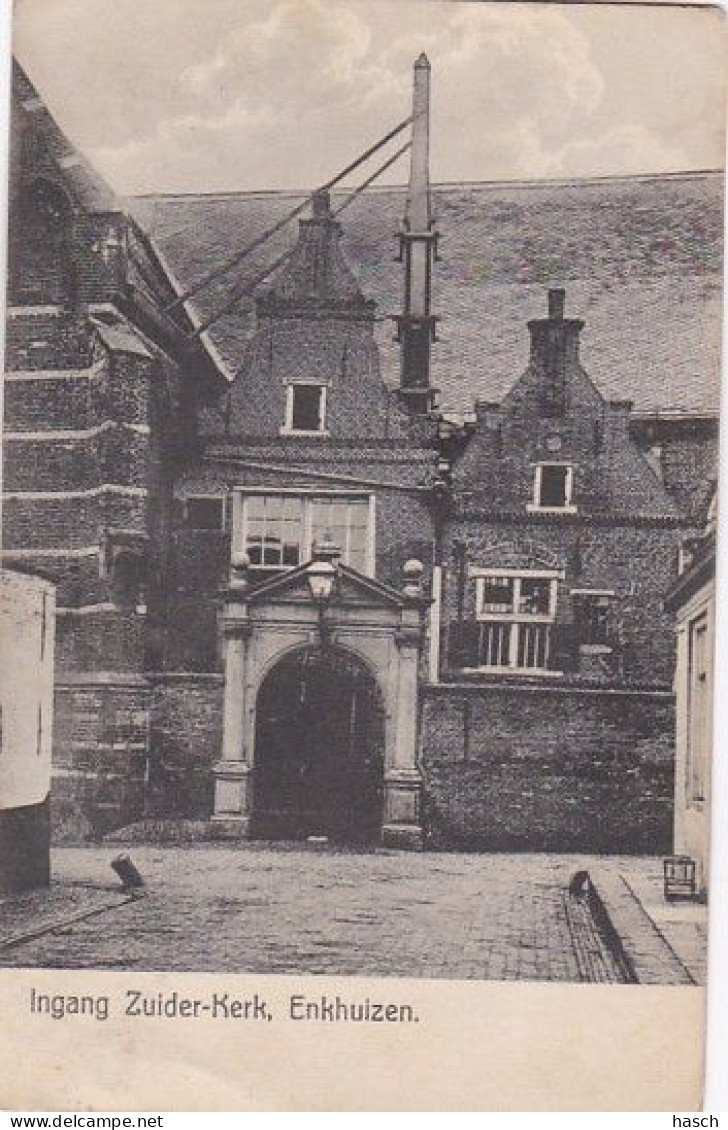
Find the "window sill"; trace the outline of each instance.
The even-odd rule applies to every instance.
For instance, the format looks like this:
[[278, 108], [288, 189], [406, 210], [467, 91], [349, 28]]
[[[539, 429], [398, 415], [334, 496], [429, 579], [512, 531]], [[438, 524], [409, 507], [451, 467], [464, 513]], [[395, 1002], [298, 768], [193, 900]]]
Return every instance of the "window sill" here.
[[507, 667], [478, 666], [476, 667], [461, 667], [456, 669], [459, 673], [468, 674], [496, 675], [503, 677], [516, 676], [521, 677], [525, 676], [541, 678], [563, 678], [563, 671], [551, 669]]
[[273, 575], [280, 574], [291, 571], [298, 568], [304, 562], [299, 562], [295, 565], [285, 564], [270, 564], [250, 563], [249, 567], [249, 571], [255, 573], [264, 573], [268, 575]]
[[527, 513], [551, 515], [560, 515], [565, 514], [569, 515], [578, 513], [576, 505], [568, 505], [560, 507], [547, 507], [532, 503], [526, 503], [526, 509]]
[[290, 428], [283, 426], [279, 430], [279, 435], [289, 437], [314, 438], [324, 438], [329, 437], [330, 433], [328, 429], [312, 430], [302, 430]]
[[554, 616], [546, 615], [540, 615], [536, 614], [529, 616], [504, 615], [487, 613], [477, 613], [475, 618], [478, 623], [485, 623], [511, 625], [514, 624], [521, 626], [553, 626], [555, 622]]

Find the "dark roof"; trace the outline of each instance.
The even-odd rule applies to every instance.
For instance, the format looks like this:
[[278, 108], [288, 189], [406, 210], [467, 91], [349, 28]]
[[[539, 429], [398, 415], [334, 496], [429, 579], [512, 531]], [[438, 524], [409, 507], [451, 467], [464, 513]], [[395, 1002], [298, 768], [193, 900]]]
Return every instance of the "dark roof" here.
[[[567, 313], [584, 319], [582, 361], [604, 396], [633, 399], [636, 412], [714, 413], [718, 411], [724, 174], [705, 173], [556, 182], [465, 184], [433, 188], [433, 204], [441, 236], [441, 259], [434, 272], [433, 309], [440, 316], [439, 341], [433, 348], [433, 383], [441, 389], [441, 405], [445, 411], [468, 412], [476, 399], [499, 400], [527, 366], [528, 351], [527, 319], [544, 315], [547, 286], [562, 285], [567, 288]], [[304, 197], [293, 193], [259, 192], [221, 195], [143, 197], [130, 201], [128, 206], [159, 245], [184, 287], [252, 240]], [[388, 315], [400, 310], [403, 266], [395, 261], [397, 232], [404, 207], [405, 189], [383, 188], [362, 193], [341, 216], [344, 251], [367, 297], [376, 299], [384, 378], [390, 385], [398, 382], [398, 356]], [[221, 307], [233, 283], [254, 275], [296, 241], [293, 223], [226, 277], [200, 293], [195, 300], [202, 317]], [[231, 369], [238, 369], [254, 324], [252, 301], [237, 314], [224, 317], [213, 328], [210, 335]], [[333, 193], [334, 208], [344, 198]]]

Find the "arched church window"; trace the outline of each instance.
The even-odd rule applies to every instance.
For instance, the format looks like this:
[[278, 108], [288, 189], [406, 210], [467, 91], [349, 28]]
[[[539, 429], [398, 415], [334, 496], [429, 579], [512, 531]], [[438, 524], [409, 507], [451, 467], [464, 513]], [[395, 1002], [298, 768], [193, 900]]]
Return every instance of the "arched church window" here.
[[71, 250], [72, 210], [67, 196], [60, 187], [45, 179], [39, 179], [21, 188], [18, 222], [12, 225], [13, 237], [9, 263], [11, 300], [19, 304], [68, 305], [73, 303], [75, 295], [75, 281]]

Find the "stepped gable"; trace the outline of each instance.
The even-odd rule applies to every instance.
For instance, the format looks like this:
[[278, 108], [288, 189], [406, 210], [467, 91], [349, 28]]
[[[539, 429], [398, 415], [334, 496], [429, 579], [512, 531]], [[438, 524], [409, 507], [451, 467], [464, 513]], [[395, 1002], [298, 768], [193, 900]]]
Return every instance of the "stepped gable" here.
[[479, 402], [477, 408], [479, 425], [454, 473], [456, 492], [466, 506], [474, 506], [484, 513], [524, 514], [524, 503], [533, 499], [534, 468], [544, 463], [575, 467], [574, 512], [581, 515], [638, 516], [654, 519], [675, 519], [680, 512], [655, 470], [630, 436], [631, 402], [605, 399], [581, 362], [581, 336], [586, 326], [582, 319], [565, 316], [565, 291], [553, 288], [548, 294], [548, 315], [529, 320], [530, 354], [528, 366], [499, 405]]

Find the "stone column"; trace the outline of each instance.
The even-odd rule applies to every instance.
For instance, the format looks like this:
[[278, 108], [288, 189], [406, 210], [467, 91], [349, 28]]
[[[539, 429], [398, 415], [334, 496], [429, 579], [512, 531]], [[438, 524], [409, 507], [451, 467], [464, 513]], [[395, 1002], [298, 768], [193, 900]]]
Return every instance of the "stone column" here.
[[246, 838], [250, 833], [252, 806], [252, 749], [246, 739], [246, 691], [248, 651], [252, 628], [247, 618], [247, 609], [244, 605], [231, 616], [228, 608], [220, 624], [225, 641], [225, 675], [223, 725], [222, 758], [214, 767], [215, 785], [213, 825], [213, 833], [216, 838]]
[[419, 563], [408, 562], [404, 569], [408, 582], [404, 591], [409, 602], [402, 610], [400, 626], [395, 636], [398, 657], [393, 709], [394, 741], [390, 744], [384, 778], [384, 816], [381, 841], [387, 845], [419, 850], [423, 845], [420, 811], [421, 774], [417, 762], [419, 707], [418, 683], [419, 679], [419, 658], [422, 641], [422, 622], [423, 602], [419, 582], [423, 569]]

